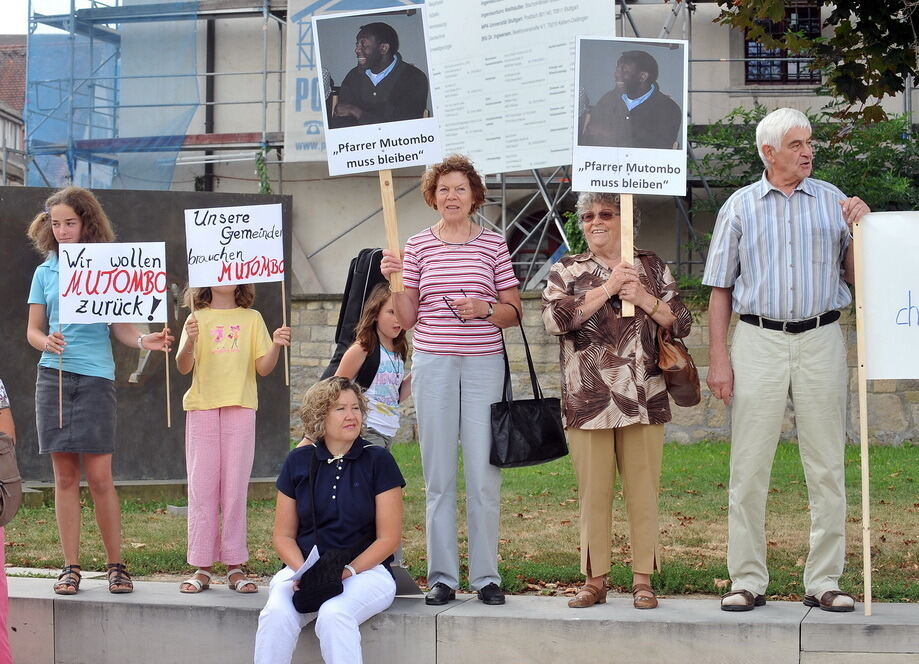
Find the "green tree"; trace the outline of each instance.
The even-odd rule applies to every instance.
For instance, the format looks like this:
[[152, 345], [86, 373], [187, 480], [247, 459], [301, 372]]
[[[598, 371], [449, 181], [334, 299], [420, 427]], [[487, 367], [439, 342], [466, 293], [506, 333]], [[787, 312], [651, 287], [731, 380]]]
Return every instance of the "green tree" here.
[[916, 47], [919, 30], [919, 3], [915, 0], [824, 0], [823, 5], [831, 8], [822, 26], [833, 30], [829, 36], [809, 38], [800, 32], [789, 31], [777, 39], [767, 31], [769, 22], [779, 22], [785, 18], [785, 2], [781, 0], [717, 0], [722, 10], [717, 22], [747, 31], [749, 38], [769, 48], [783, 48], [795, 54], [814, 58], [813, 66], [824, 73], [828, 94], [845, 101], [833, 114], [839, 118], [861, 117], [872, 122], [886, 118], [878, 100], [904, 92], [909, 75], [919, 81], [919, 52]]

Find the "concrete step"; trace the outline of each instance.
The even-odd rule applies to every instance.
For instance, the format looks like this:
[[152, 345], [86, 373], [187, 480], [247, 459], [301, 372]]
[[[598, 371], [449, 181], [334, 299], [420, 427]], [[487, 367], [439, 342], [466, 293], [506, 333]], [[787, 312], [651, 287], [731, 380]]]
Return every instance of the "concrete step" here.
[[[865, 617], [859, 604], [855, 613], [835, 614], [809, 609], [798, 603], [772, 602], [749, 613], [720, 612], [717, 600], [662, 599], [657, 610], [635, 611], [629, 599], [611, 598], [607, 604], [580, 610], [569, 609], [562, 597], [508, 596], [506, 606], [485, 606], [468, 594], [460, 594], [457, 601], [442, 607], [428, 607], [420, 597], [398, 597], [391, 608], [361, 626], [365, 660], [377, 664], [573, 664], [622, 661], [637, 664], [676, 662], [714, 664], [919, 664], [919, 606], [908, 604], [874, 604], [872, 617]], [[137, 582], [134, 594], [110, 595], [104, 580], [85, 579], [77, 596], [56, 597], [49, 579], [9, 578], [11, 643], [16, 664], [166, 664], [171, 663], [230, 664], [251, 662], [257, 618], [267, 596], [267, 588], [254, 595], [236, 594], [221, 583], [198, 595], [180, 595], [177, 583]], [[300, 664], [322, 664], [317, 640], [309, 626], [302, 634], [294, 661]]]

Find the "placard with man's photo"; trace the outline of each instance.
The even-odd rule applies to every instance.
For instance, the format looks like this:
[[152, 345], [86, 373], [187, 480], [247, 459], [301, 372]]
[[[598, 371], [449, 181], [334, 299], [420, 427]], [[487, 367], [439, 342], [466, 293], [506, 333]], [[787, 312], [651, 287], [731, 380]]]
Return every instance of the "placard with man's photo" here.
[[313, 17], [313, 28], [316, 41], [325, 107], [324, 119], [330, 175], [335, 175], [430, 164], [442, 158], [441, 137], [430, 80], [426, 11], [423, 5], [407, 8], [403, 5], [393, 8]]
[[648, 39], [579, 37], [576, 58], [577, 94], [573, 157], [573, 183], [575, 190], [684, 196], [686, 183], [687, 46], [685, 41]]

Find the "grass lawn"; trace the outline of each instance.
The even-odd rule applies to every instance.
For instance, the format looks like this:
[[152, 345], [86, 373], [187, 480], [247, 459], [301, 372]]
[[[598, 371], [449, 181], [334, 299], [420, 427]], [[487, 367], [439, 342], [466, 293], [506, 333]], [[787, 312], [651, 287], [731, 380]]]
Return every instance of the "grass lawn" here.
[[[660, 495], [662, 570], [652, 582], [661, 594], [718, 594], [726, 589], [728, 576], [725, 561], [727, 528], [726, 513], [729, 445], [720, 441], [687, 445], [668, 444], [665, 448]], [[508, 591], [563, 594], [580, 582], [578, 545], [577, 492], [569, 458], [541, 466], [503, 471], [500, 566]], [[881, 601], [919, 602], [919, 446], [906, 444], [900, 447], [871, 447], [871, 515], [874, 599]], [[778, 446], [773, 472], [767, 522], [771, 582], [767, 593], [774, 598], [797, 599], [804, 593], [801, 579], [808, 545], [809, 514], [807, 496], [796, 445], [782, 443]], [[125, 560], [136, 575], [185, 574], [192, 569], [185, 563], [186, 521], [167, 514], [164, 503], [123, 502]], [[8, 565], [58, 568], [62, 563], [52, 506], [22, 510], [6, 528]], [[423, 581], [426, 571], [424, 529], [424, 492], [418, 444], [401, 444], [392, 450], [408, 482], [405, 493], [404, 551], [412, 574]], [[846, 446], [846, 475], [849, 503], [847, 526], [847, 570], [840, 585], [859, 597], [862, 589], [860, 481], [858, 447]], [[267, 501], [249, 501], [250, 572], [267, 577], [279, 568], [270, 540], [274, 503]], [[613, 560], [610, 582], [621, 590], [630, 585], [628, 532], [620, 494], [614, 503]], [[103, 568], [104, 556], [91, 509], [83, 510], [83, 565], [87, 568]], [[460, 537], [465, 536], [464, 508], [460, 505]], [[465, 541], [461, 541], [461, 559], [465, 558]]]

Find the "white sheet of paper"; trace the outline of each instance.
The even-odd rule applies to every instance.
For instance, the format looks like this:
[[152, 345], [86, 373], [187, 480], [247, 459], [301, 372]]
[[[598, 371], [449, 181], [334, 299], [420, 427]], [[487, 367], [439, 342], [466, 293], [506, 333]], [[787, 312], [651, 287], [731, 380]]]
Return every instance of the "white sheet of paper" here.
[[[919, 379], [919, 355], [914, 351], [919, 327], [919, 263], [916, 258], [919, 251], [919, 211], [872, 212], [861, 219], [863, 259], [862, 290], [857, 297], [864, 310], [867, 379], [871, 380], [880, 379]], [[915, 287], [917, 293], [915, 305], [912, 299], [912, 291]]]
[[291, 578], [291, 580], [299, 580], [304, 574], [308, 570], [318, 561], [320, 556], [317, 547], [314, 545], [303, 564], [299, 567]]

